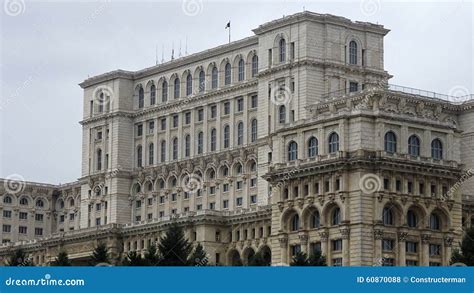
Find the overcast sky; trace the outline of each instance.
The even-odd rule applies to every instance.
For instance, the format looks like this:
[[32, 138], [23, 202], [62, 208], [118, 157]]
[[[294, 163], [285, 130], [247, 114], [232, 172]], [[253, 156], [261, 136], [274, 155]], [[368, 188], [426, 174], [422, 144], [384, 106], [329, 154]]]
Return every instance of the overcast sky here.
[[1, 46], [0, 147], [0, 178], [17, 173], [27, 180], [58, 184], [76, 180], [81, 175], [81, 128], [78, 122], [82, 117], [82, 91], [77, 84], [88, 77], [116, 69], [137, 70], [154, 65], [157, 45], [160, 59], [163, 44], [165, 48], [165, 59], [169, 60], [172, 42], [178, 56], [180, 40], [184, 56], [186, 37], [189, 54], [227, 43], [227, 32], [224, 28], [229, 19], [232, 23], [232, 39], [236, 40], [253, 35], [252, 30], [262, 23], [287, 15], [306, 10], [343, 16], [351, 19], [382, 24], [392, 31], [385, 37], [385, 69], [394, 76], [390, 83], [444, 93], [461, 94], [473, 93], [473, 51], [473, 5], [471, 1], [433, 2], [388, 2], [372, 0], [335, 2], [331, 1], [202, 1], [196, 0], [176, 1], [148, 1], [70, 2], [3, 0], [1, 15]]

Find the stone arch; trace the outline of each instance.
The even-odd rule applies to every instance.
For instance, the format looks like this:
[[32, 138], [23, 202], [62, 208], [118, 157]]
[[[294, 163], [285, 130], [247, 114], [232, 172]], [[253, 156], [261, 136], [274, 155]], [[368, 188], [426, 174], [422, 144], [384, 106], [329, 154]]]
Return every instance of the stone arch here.
[[[302, 221], [301, 221], [303, 230], [304, 229], [315, 229], [320, 227], [321, 225], [321, 214], [318, 208], [314, 205], [310, 205], [303, 209], [302, 214]], [[312, 217], [315, 216], [319, 218], [319, 225], [315, 226], [314, 224], [313, 226], [313, 221]]]
[[341, 204], [340, 204], [335, 201], [331, 201], [331, 202], [326, 203], [322, 210], [321, 217], [321, 225], [328, 226], [332, 226], [333, 221], [332, 220], [334, 213], [337, 208], [339, 208], [340, 213], [340, 217], [341, 223], [345, 218], [345, 216], [344, 211]]
[[297, 215], [301, 218], [300, 214], [297, 209], [293, 207], [288, 209], [283, 212], [280, 218], [281, 228], [284, 231], [290, 231], [291, 225], [291, 220], [293, 217], [293, 216]]
[[249, 265], [251, 260], [254, 256], [255, 254], [255, 250], [251, 247], [247, 247], [243, 250], [242, 255], [243, 263], [246, 267], [247, 266]]
[[239, 252], [238, 253], [237, 249], [232, 249], [228, 252], [227, 257], [227, 262], [229, 266], [241, 266], [243, 265]]

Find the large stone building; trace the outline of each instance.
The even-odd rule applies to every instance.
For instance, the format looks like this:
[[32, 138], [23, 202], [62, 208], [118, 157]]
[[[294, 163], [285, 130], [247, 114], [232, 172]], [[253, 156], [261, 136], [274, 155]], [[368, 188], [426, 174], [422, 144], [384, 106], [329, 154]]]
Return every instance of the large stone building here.
[[36, 264], [45, 265], [52, 261], [60, 249], [65, 249], [76, 264], [86, 263], [97, 242], [106, 242], [115, 258], [132, 250], [143, 251], [173, 222], [182, 224], [190, 241], [203, 244], [212, 263], [231, 265], [243, 260], [244, 265], [255, 252], [262, 251], [276, 265], [289, 263], [295, 252], [321, 250], [330, 265], [448, 265], [452, 250], [461, 239], [464, 227], [474, 225], [474, 180], [469, 180], [474, 164], [474, 102], [471, 95], [461, 102], [452, 97], [389, 85], [390, 76], [384, 69], [383, 37], [390, 31], [380, 25], [353, 21], [332, 15], [303, 12], [266, 23], [253, 30], [254, 36], [135, 72], [119, 70], [89, 78], [79, 85], [84, 89], [82, 175], [76, 182], [60, 186], [4, 180], [0, 186], [2, 225], [0, 256], [5, 257], [18, 247], [26, 249]]

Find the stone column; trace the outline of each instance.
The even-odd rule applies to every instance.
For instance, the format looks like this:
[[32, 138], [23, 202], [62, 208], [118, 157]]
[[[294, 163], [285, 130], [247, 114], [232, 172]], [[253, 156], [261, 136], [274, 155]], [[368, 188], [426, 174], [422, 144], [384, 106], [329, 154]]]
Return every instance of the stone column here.
[[374, 232], [374, 238], [375, 242], [374, 247], [374, 254], [373, 265], [376, 266], [381, 266], [383, 265], [382, 248], [383, 230], [379, 229], [375, 229]]
[[398, 232], [398, 266], [406, 266], [406, 238], [408, 234], [407, 232]]
[[298, 238], [299, 236], [299, 238], [302, 251], [303, 252], [309, 255], [311, 253], [308, 250], [308, 236], [307, 232], [299, 232]]
[[422, 242], [421, 255], [420, 260], [421, 258], [421, 265], [424, 266], [429, 266], [429, 260], [430, 256], [429, 247], [429, 241], [430, 243], [431, 235], [429, 234], [422, 234], [421, 236]]
[[289, 265], [288, 258], [288, 236], [285, 234], [281, 234], [278, 239], [280, 244], [281, 258], [281, 264], [284, 265]]
[[348, 228], [342, 228], [340, 230], [342, 238], [343, 252], [343, 266], [349, 266], [350, 264], [350, 240], [349, 242], [350, 234], [350, 229]]
[[328, 247], [328, 239], [329, 233], [326, 231], [322, 231], [324, 232], [319, 232], [320, 237], [321, 241], [321, 251], [322, 255], [326, 257], [326, 261], [328, 265], [329, 264], [330, 256], [330, 251]]
[[454, 238], [451, 236], [446, 236], [444, 239], [444, 245], [443, 262], [445, 262], [441, 265], [449, 265], [450, 263], [452, 252], [452, 245]]

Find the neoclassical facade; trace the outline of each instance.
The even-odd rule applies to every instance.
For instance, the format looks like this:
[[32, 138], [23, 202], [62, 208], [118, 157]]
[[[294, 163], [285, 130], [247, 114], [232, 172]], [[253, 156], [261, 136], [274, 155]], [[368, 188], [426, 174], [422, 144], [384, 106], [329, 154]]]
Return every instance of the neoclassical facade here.
[[462, 237], [463, 228], [474, 224], [474, 180], [469, 178], [474, 174], [474, 101], [471, 96], [460, 101], [452, 97], [389, 85], [390, 75], [384, 70], [383, 38], [390, 31], [380, 25], [352, 21], [342, 17], [305, 11], [266, 23], [253, 30], [254, 36], [134, 72], [118, 70], [90, 78], [79, 84], [84, 89], [82, 175], [76, 182], [58, 186], [3, 179], [0, 188], [1, 211], [0, 257], [5, 257], [18, 247], [23, 247], [38, 265], [48, 265], [62, 248], [76, 264], [87, 264], [95, 244], [106, 241], [114, 260], [130, 251], [144, 252], [174, 222], [184, 226], [188, 239], [204, 246], [212, 263], [223, 265], [247, 264], [252, 255], [260, 251], [275, 265], [288, 265], [294, 253], [320, 250], [332, 266], [388, 265], [411, 266], [448, 265], [452, 251]]

